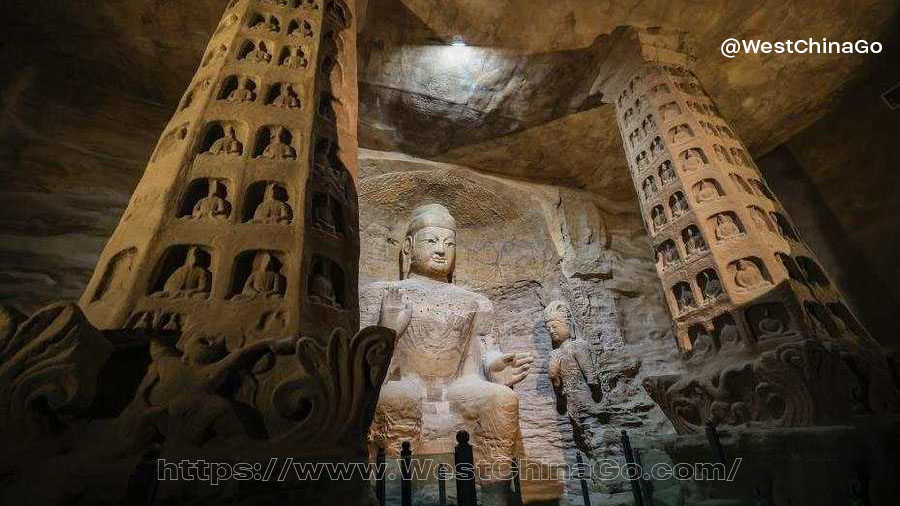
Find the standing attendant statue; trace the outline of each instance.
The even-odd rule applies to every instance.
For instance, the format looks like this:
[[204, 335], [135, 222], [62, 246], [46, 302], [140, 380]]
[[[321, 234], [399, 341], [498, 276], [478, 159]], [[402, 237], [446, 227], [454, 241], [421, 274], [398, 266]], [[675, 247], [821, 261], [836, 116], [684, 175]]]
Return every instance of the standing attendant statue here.
[[563, 413], [567, 414], [575, 432], [576, 441], [582, 451], [589, 455], [601, 445], [602, 430], [598, 426], [600, 416], [596, 408], [602, 397], [599, 375], [593, 362], [589, 345], [586, 341], [574, 339], [570, 310], [567, 303], [557, 300], [550, 303], [543, 312], [544, 320], [555, 347], [550, 356], [549, 369], [549, 377], [558, 397], [558, 409]]

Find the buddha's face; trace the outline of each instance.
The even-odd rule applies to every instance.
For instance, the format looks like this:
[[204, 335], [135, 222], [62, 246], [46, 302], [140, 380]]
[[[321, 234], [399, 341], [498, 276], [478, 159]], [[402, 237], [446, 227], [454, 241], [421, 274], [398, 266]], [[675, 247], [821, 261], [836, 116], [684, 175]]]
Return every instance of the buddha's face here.
[[553, 343], [558, 346], [567, 341], [570, 337], [570, 331], [568, 323], [569, 319], [568, 309], [561, 307], [545, 316], [545, 322]]
[[409, 250], [410, 264], [410, 271], [437, 280], [446, 281], [453, 272], [455, 267], [455, 231], [450, 229], [435, 227], [424, 227], [414, 233], [412, 237], [408, 237], [406, 246]]

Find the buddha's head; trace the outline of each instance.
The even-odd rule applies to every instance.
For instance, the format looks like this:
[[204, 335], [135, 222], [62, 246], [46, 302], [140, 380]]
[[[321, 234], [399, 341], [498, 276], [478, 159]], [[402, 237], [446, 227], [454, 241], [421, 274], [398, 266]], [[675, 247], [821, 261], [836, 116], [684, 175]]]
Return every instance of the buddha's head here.
[[186, 260], [185, 264], [192, 267], [197, 266], [199, 262], [199, 254], [197, 246], [191, 246], [187, 253]]
[[428, 204], [417, 207], [412, 214], [412, 219], [407, 231], [402, 252], [402, 277], [406, 277], [410, 272], [443, 282], [452, 282], [455, 265], [456, 225], [455, 220], [446, 207], [439, 204]]
[[257, 252], [253, 261], [253, 271], [256, 272], [261, 271], [265, 271], [269, 270], [271, 263], [272, 256], [267, 252]]
[[553, 300], [545, 309], [543, 314], [545, 323], [554, 345], [559, 346], [571, 337], [571, 316], [569, 308], [565, 302], [558, 300]]
[[208, 194], [210, 197], [217, 196], [219, 188], [218, 185], [218, 181], [215, 179], [210, 178], [208, 182]]

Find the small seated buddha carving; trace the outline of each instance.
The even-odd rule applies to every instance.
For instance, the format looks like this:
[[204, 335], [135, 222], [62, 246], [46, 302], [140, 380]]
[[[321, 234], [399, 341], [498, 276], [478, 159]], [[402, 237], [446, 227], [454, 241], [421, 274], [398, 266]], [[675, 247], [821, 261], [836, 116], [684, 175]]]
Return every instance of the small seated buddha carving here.
[[771, 226], [768, 221], [765, 215], [765, 212], [760, 209], [756, 207], [750, 207], [751, 211], [751, 216], [753, 220], [760, 228], [771, 231]]
[[735, 284], [739, 287], [745, 289], [753, 289], [763, 285], [765, 281], [757, 265], [751, 261], [742, 259], [737, 261], [736, 266], [736, 271], [734, 277]]
[[273, 269], [274, 263], [271, 254], [264, 252], [258, 252], [254, 258], [253, 263], [253, 271], [247, 279], [240, 294], [235, 297], [235, 300], [245, 300], [261, 298], [271, 298], [280, 297], [284, 294], [285, 288], [285, 277], [278, 271]]
[[848, 325], [845, 321], [844, 318], [837, 314], [832, 313], [834, 316], [833, 321], [837, 330], [837, 335], [842, 337], [847, 338], [853, 341], [858, 341], [859, 337]]
[[651, 157], [656, 157], [663, 153], [665, 149], [663, 144], [661, 138], [655, 137], [650, 147]]
[[778, 232], [782, 237], [789, 240], [794, 239], [794, 235], [788, 224], [786, 222], [781, 216], [776, 213], [772, 213], [772, 217]]
[[652, 217], [652, 221], [655, 229], [659, 229], [661, 227], [666, 224], [666, 219], [665, 214], [660, 207], [655, 207], [651, 213]]
[[653, 195], [658, 191], [654, 178], [650, 177], [646, 178], [642, 186], [645, 198], [649, 199]]
[[723, 294], [723, 288], [721, 282], [717, 276], [708, 272], [704, 272], [700, 274], [705, 280], [703, 292], [704, 297], [709, 300], [713, 300]]
[[309, 292], [307, 296], [312, 302], [340, 309], [342, 309], [336, 298], [332, 281], [320, 272], [315, 273], [311, 283]]
[[240, 82], [237, 88], [231, 92], [227, 98], [228, 102], [251, 102], [256, 99], [256, 95], [253, 90], [249, 86], [250, 82], [249, 78], [243, 77], [245, 78], [241, 78]]
[[664, 121], [669, 121], [681, 113], [680, 108], [676, 103], [672, 102], [664, 106], [661, 110], [662, 115]]
[[707, 249], [706, 243], [703, 239], [698, 230], [694, 226], [687, 229], [685, 241], [685, 249], [688, 255], [695, 254]]
[[295, 108], [300, 107], [300, 103], [299, 99], [293, 91], [290, 84], [285, 84], [279, 89], [279, 94], [272, 103], [272, 105], [282, 108]]
[[692, 357], [702, 357], [715, 352], [715, 343], [712, 337], [705, 328], [701, 327], [697, 329], [692, 337]]
[[722, 323], [721, 327], [718, 333], [719, 342], [720, 342], [723, 348], [734, 346], [742, 342], [741, 334], [736, 325], [732, 319], [728, 319]]
[[214, 179], [209, 179], [209, 188], [207, 196], [199, 200], [193, 207], [191, 214], [188, 218], [193, 219], [202, 219], [209, 218], [223, 220], [229, 216], [230, 212], [230, 204], [218, 195], [219, 182]]
[[188, 251], [185, 263], [171, 274], [165, 283], [162, 291], [154, 293], [154, 297], [178, 298], [182, 297], [193, 298], [208, 298], [211, 286], [211, 273], [198, 263], [198, 250], [197, 246], [192, 246]]
[[264, 42], [260, 42], [256, 49], [253, 53], [252, 58], [255, 63], [270, 63], [272, 58], [272, 54], [268, 50]]
[[663, 244], [661, 249], [659, 253], [660, 261], [663, 268], [670, 266], [678, 260], [678, 256], [677, 251], [673, 244], [667, 241]]
[[679, 217], [688, 211], [688, 205], [685, 198], [683, 194], [679, 192], [673, 195], [670, 206], [671, 206], [672, 214], [673, 218]]
[[316, 227], [331, 233], [336, 233], [337, 229], [334, 215], [327, 199], [322, 199], [316, 202], [312, 210], [313, 222]]
[[280, 30], [280, 26], [278, 20], [274, 16], [270, 16], [267, 21], [263, 24], [261, 28], [271, 33], [278, 33]]
[[705, 180], [700, 182], [696, 192], [696, 197], [697, 201], [702, 203], [716, 199], [720, 196], [718, 191], [715, 185], [709, 181]]
[[679, 310], [684, 311], [695, 307], [695, 299], [693, 294], [691, 290], [686, 286], [682, 286], [676, 289], [677, 293], [676, 298]]
[[275, 197], [275, 189], [276, 185], [273, 183], [269, 183], [266, 188], [263, 200], [259, 205], [255, 211], [251, 222], [265, 224], [278, 224], [289, 223], [291, 219], [291, 211], [288, 205]]
[[303, 23], [299, 23], [290, 31], [289, 35], [293, 36], [302, 37], [313, 37], [313, 31], [311, 25], [306, 21], [301, 22]]
[[251, 30], [258, 31], [265, 31], [273, 33], [277, 33], [281, 30], [277, 19], [273, 16], [263, 17], [265, 16], [260, 16], [255, 23], [251, 26]]
[[675, 144], [681, 143], [686, 141], [693, 137], [689, 127], [686, 125], [679, 125], [674, 128], [672, 136], [672, 142]]
[[703, 167], [705, 163], [701, 154], [696, 148], [692, 148], [685, 152], [684, 164], [683, 166], [685, 171], [691, 171]]
[[757, 328], [759, 332], [759, 337], [761, 338], [776, 337], [784, 334], [785, 330], [784, 324], [780, 319], [771, 316], [769, 309], [763, 309], [761, 317], [757, 323]]
[[225, 136], [215, 141], [209, 149], [209, 153], [216, 155], [227, 155], [238, 156], [243, 153], [243, 145], [236, 137], [234, 127], [228, 125], [225, 130]]
[[277, 160], [296, 159], [296, 150], [282, 140], [284, 129], [283, 127], [276, 127], [270, 133], [270, 141], [260, 156], [267, 159]]
[[725, 148], [715, 143], [714, 147], [714, 151], [721, 162], [731, 163], [730, 157], [728, 153]]
[[307, 59], [301, 46], [291, 47], [289, 55], [288, 53], [280, 65], [292, 68], [304, 68], [308, 66], [308, 59]]
[[663, 163], [661, 167], [660, 174], [661, 180], [663, 184], [673, 181], [676, 177], [674, 167], [670, 161], [666, 159]]
[[647, 166], [649, 162], [646, 152], [642, 151], [636, 158], [636, 164], [638, 168], [642, 168]]
[[739, 234], [740, 230], [730, 215], [726, 214], [718, 214], [716, 217], [716, 225], [715, 234], [717, 240], [722, 241]]
[[213, 61], [224, 58], [228, 51], [228, 47], [223, 44], [213, 50], [207, 63], [208, 64]]

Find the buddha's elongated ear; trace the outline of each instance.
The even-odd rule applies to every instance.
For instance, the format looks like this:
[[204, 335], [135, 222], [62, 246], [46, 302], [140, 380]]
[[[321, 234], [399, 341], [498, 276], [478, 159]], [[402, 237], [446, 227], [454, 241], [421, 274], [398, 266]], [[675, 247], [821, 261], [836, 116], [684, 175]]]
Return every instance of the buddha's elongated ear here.
[[405, 239], [399, 255], [399, 261], [400, 279], [402, 280], [407, 278], [409, 274], [411, 261], [410, 258], [412, 248], [413, 238], [408, 234]]

